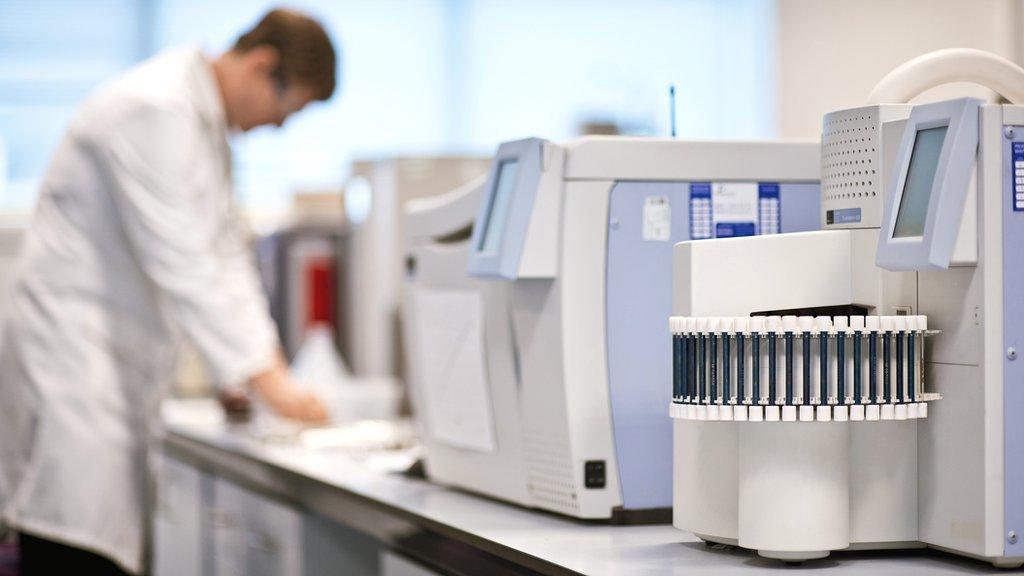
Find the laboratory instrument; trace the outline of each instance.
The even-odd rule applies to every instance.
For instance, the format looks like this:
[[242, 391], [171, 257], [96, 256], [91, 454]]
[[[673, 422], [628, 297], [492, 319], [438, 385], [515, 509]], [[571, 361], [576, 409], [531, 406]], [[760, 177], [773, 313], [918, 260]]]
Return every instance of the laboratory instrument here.
[[[419, 338], [464, 354], [423, 356], [438, 376], [412, 379], [424, 387], [414, 411], [426, 419], [428, 472], [445, 475], [452, 484], [533, 507], [581, 518], [667, 522], [671, 504], [671, 421], [664, 417], [672, 366], [662, 361], [671, 349], [662, 337], [664, 320], [671, 311], [671, 263], [673, 243], [684, 239], [767, 234], [818, 229], [818, 141], [702, 141], [615, 137], [587, 137], [563, 143], [531, 139], [502, 143], [491, 165], [470, 238], [461, 240], [453, 259], [468, 257], [468, 266], [446, 270], [443, 275], [492, 293], [480, 303], [439, 297], [431, 317], [449, 336], [421, 332]], [[432, 441], [446, 442], [461, 460], [440, 460], [430, 449]], [[417, 283], [429, 275], [427, 259], [418, 258]], [[495, 460], [506, 457], [509, 474], [498, 474]], [[420, 305], [412, 318], [424, 313]]]
[[[930, 546], [1012, 568], [1024, 563], [1024, 450], [1022, 363], [1017, 352], [1024, 343], [1024, 259], [1024, 129], [1024, 69], [1001, 58], [975, 50], [955, 49], [926, 55], [897, 69], [877, 86], [868, 106], [833, 112], [823, 118], [821, 231], [778, 236], [678, 243], [674, 255], [674, 317], [670, 318], [674, 398], [670, 408], [674, 430], [674, 525], [706, 540], [753, 549], [763, 556], [794, 562], [823, 557], [835, 550]], [[904, 103], [930, 87], [954, 81], [973, 81], [994, 89], [1013, 104], [988, 104], [968, 98], [913, 105]]]
[[403, 313], [403, 331], [409, 391], [423, 446], [425, 472], [433, 481], [470, 490], [529, 506], [522, 456], [519, 405], [516, 394], [513, 352], [509, 322], [509, 290], [503, 284], [484, 281], [466, 274], [471, 231], [484, 192], [484, 175], [446, 194], [410, 201], [405, 208], [404, 231], [407, 240], [406, 273]]
[[336, 340], [340, 342], [343, 332], [338, 323], [338, 310], [343, 302], [339, 288], [345, 283], [345, 269], [339, 265], [347, 259], [350, 252], [350, 231], [347, 226], [334, 222], [330, 224], [298, 222], [276, 231], [260, 239], [256, 244], [259, 267], [271, 312], [277, 326], [281, 344], [287, 359], [293, 359], [312, 329], [328, 327]]

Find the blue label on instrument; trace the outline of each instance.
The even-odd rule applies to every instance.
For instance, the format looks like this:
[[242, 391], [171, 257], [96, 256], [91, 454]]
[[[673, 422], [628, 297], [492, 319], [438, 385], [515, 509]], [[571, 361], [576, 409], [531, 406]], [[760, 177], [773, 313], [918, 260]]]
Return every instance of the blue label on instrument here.
[[1024, 211], [1024, 142], [1012, 142], [1012, 159], [1011, 176], [1013, 184], [1011, 188], [1013, 196], [1012, 206], [1014, 211]]
[[756, 232], [755, 222], [721, 222], [716, 224], [715, 237], [720, 238], [754, 236]]
[[776, 234], [781, 232], [781, 196], [780, 185], [776, 183], [758, 183], [758, 216], [759, 234]]
[[845, 209], [829, 210], [826, 214], [826, 224], [845, 224], [860, 223], [862, 218], [860, 208], [849, 208]]
[[759, 194], [759, 198], [773, 198], [777, 199], [780, 198], [780, 185], [777, 183], [759, 183], [758, 188]]
[[695, 183], [690, 183], [690, 194], [691, 198], [706, 198], [710, 199], [712, 194], [712, 188], [711, 183]]
[[712, 183], [690, 183], [690, 239], [705, 239], [712, 238], [713, 207], [712, 198]]

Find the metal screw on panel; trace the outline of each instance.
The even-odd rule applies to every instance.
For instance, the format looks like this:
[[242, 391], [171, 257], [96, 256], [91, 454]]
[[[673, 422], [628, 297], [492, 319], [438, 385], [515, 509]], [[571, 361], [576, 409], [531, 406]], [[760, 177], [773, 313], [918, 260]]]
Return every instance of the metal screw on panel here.
[[1012, 361], [1016, 359], [1017, 357], [1017, 352], [1015, 348], [1011, 347], [1007, 349], [1006, 355], [1008, 359]]
[[616, 231], [619, 227], [619, 220], [614, 218], [610, 220], [610, 228]]
[[1013, 139], [1015, 134], [1013, 128], [1008, 126], [1004, 128], [1004, 137], [1011, 140]]
[[1008, 532], [1007, 537], [1007, 541], [1011, 544], [1016, 544], [1018, 540], [1018, 536], [1016, 532], [1012, 530]]

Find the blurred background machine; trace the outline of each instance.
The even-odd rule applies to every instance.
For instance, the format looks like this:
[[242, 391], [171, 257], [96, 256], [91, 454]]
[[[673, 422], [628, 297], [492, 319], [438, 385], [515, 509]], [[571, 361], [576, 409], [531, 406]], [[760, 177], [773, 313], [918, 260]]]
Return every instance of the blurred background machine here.
[[293, 359], [312, 328], [317, 327], [326, 328], [340, 345], [344, 338], [342, 308], [346, 295], [344, 291], [350, 272], [352, 226], [343, 209], [343, 191], [299, 192], [293, 198], [292, 208], [284, 223], [278, 230], [261, 238], [257, 244], [259, 264], [270, 302], [271, 312], [277, 324], [282, 345], [289, 360]]
[[[589, 137], [561, 144], [535, 139], [510, 142], [500, 146], [482, 190], [468, 187], [445, 204], [409, 211], [410, 228], [423, 229], [423, 240], [409, 252], [415, 262], [407, 303], [409, 352], [415, 410], [423, 426], [428, 474], [444, 482], [527, 505], [578, 517], [641, 521], [667, 521], [671, 498], [671, 421], [663, 416], [672, 368], [662, 360], [669, 346], [658, 336], [671, 309], [671, 245], [681, 239], [766, 234], [815, 229], [819, 218], [817, 141], [769, 142], [690, 141], [615, 137]], [[464, 237], [468, 218], [462, 206], [474, 194], [482, 194], [471, 237]], [[428, 231], [416, 222], [432, 219], [431, 213], [452, 213], [449, 227]], [[456, 229], [463, 230], [455, 243], [445, 239]]]
[[[1024, 365], [1017, 355], [1024, 345], [1024, 257], [1024, 69], [1002, 58], [976, 50], [954, 49], [924, 55], [896, 69], [877, 86], [866, 106], [826, 114], [822, 134], [822, 231], [776, 237], [679, 243], [675, 249], [675, 373], [672, 410], [675, 432], [675, 525], [711, 541], [736, 544], [782, 560], [798, 561], [827, 556], [831, 550], [930, 546], [985, 560], [1001, 567], [1020, 567], [1024, 561], [1024, 453], [1018, 447], [1024, 436]], [[916, 105], [903, 104], [927, 89], [953, 81], [971, 81], [995, 90], [1012, 104], [988, 104], [970, 97]]]
[[273, 311], [288, 357], [293, 358], [312, 326], [328, 326], [334, 334], [344, 362], [356, 376], [372, 377], [401, 377], [399, 321], [403, 252], [403, 235], [399, 212], [407, 201], [444, 193], [486, 172], [488, 161], [484, 159], [452, 156], [398, 156], [375, 160], [355, 161], [349, 178], [341, 192], [297, 194], [287, 223], [260, 241], [260, 260]]
[[[287, 356], [298, 379], [317, 390], [331, 405], [332, 421], [342, 422], [365, 418], [392, 418], [407, 412], [402, 385], [404, 378], [400, 345], [401, 287], [403, 272], [403, 233], [399, 215], [406, 201], [440, 194], [486, 172], [487, 160], [452, 156], [397, 157], [353, 163], [352, 176], [341, 191], [297, 193], [283, 225], [258, 241], [258, 257], [271, 308]], [[186, 376], [196, 370], [181, 370]], [[202, 381], [201, 377], [181, 378]]]
[[345, 186], [345, 214], [351, 230], [346, 276], [341, 290], [347, 295], [340, 311], [343, 316], [341, 346], [345, 358], [356, 375], [405, 377], [401, 361], [400, 313], [404, 272], [404, 236], [401, 217], [403, 207], [411, 200], [445, 193], [485, 173], [490, 159], [464, 156], [396, 156], [382, 159], [358, 161], [353, 164], [352, 176]]

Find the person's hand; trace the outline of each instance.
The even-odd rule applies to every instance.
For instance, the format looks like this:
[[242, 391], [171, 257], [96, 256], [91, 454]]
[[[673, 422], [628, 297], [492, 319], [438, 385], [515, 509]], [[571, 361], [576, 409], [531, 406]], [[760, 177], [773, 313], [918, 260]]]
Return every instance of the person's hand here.
[[283, 358], [278, 355], [275, 359], [271, 368], [251, 378], [249, 382], [254, 391], [258, 393], [265, 403], [281, 416], [310, 424], [319, 424], [327, 421], [327, 410], [320, 398], [315, 394], [299, 387], [291, 378], [284, 364]]
[[281, 416], [295, 420], [313, 424], [324, 423], [327, 419], [327, 411], [323, 403], [316, 394], [300, 388], [291, 381], [287, 381], [257, 388], [257, 391], [265, 402], [276, 412]]

